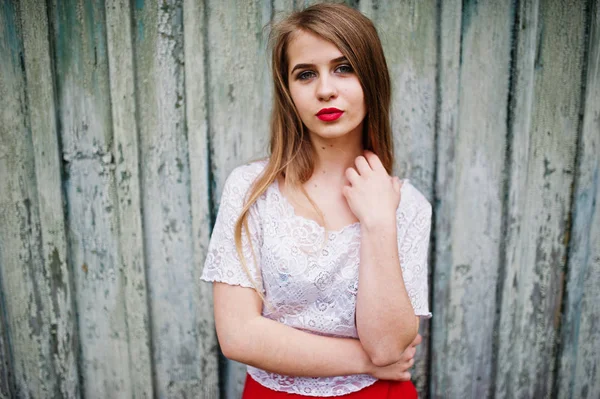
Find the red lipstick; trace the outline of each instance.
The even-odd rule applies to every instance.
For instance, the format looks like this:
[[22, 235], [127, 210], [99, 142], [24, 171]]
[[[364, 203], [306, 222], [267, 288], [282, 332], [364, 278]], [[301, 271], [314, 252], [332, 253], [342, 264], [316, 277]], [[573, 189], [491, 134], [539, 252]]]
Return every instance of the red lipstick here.
[[342, 111], [336, 108], [322, 108], [316, 115], [320, 120], [325, 121], [333, 121], [341, 117], [344, 111]]

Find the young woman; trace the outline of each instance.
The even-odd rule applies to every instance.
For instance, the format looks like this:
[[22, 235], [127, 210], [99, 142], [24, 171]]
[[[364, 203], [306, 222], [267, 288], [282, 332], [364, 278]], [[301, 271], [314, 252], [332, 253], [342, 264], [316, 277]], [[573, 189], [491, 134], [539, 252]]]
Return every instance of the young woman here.
[[270, 157], [235, 168], [226, 181], [202, 276], [202, 280], [214, 282], [214, 311], [219, 344], [226, 357], [249, 365], [243, 398], [315, 397], [382, 398], [417, 397], [408, 372], [417, 346], [420, 342], [418, 317], [428, 317], [427, 258], [432, 206], [410, 182], [390, 176], [393, 164], [392, 137], [389, 119], [391, 92], [388, 70], [378, 35], [371, 21], [357, 11], [342, 5], [320, 4], [295, 13], [271, 28], [274, 106], [272, 115]]

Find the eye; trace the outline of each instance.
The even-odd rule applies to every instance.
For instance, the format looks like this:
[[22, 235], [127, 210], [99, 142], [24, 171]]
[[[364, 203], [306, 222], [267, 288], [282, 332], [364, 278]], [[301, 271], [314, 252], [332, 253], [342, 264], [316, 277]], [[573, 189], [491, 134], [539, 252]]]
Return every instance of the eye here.
[[352, 73], [353, 71], [352, 67], [350, 65], [346, 64], [341, 64], [343, 65], [339, 65], [336, 69], [336, 71], [338, 71], [341, 73]]
[[305, 71], [298, 74], [297, 77], [298, 80], [306, 80], [316, 75], [315, 74], [315, 73], [311, 71]]

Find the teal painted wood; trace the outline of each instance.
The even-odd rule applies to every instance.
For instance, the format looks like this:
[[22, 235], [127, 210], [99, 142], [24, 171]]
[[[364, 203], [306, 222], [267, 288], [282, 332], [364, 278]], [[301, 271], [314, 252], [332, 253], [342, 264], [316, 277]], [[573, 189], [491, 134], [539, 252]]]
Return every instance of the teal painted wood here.
[[207, 29], [205, 16], [207, 11], [204, 2], [192, 1], [185, 1], [183, 5], [184, 31], [186, 120], [189, 154], [192, 227], [192, 240], [194, 253], [193, 272], [193, 281], [198, 283], [195, 304], [197, 317], [198, 353], [200, 364], [199, 377], [202, 389], [195, 393], [195, 397], [210, 399], [218, 397], [219, 389], [218, 346], [214, 323], [212, 299], [212, 285], [199, 282], [207, 250], [211, 228], [210, 173], [208, 129], [208, 114], [207, 69], [205, 63], [207, 38], [205, 33]]
[[[73, 293], [72, 274], [68, 264], [68, 244], [63, 203], [61, 158], [56, 116], [55, 92], [52, 73], [52, 61], [50, 56], [49, 29], [46, 8], [46, 2], [27, 0], [21, 2], [20, 17], [23, 31], [24, 61], [29, 120], [32, 140], [35, 167], [42, 242], [41, 247], [49, 299], [52, 305], [49, 311], [51, 357], [57, 386], [54, 397], [77, 397], [80, 392], [77, 359], [77, 330]], [[37, 18], [28, 18], [33, 14]]]
[[[235, 166], [266, 155], [269, 130], [269, 115], [271, 104], [270, 70], [266, 50], [266, 36], [262, 36], [262, 28], [270, 21], [272, 12], [270, 2], [256, 0], [243, 2], [231, 1], [208, 1], [206, 4], [208, 16], [207, 36], [207, 84], [209, 104], [208, 109], [211, 170], [214, 186], [212, 202], [218, 207], [224, 181]], [[225, 371], [225, 398], [236, 398], [241, 395], [247, 367], [235, 362], [227, 361]]]
[[[266, 153], [271, 92], [268, 58], [262, 28], [273, 17], [313, 2], [285, 0], [223, 3], [186, 0], [160, 4], [114, 0], [49, 2], [47, 22], [43, 2], [0, 2], [0, 285], [0, 397], [60, 397], [219, 397], [219, 374], [210, 285], [198, 282], [223, 182], [233, 167]], [[598, 192], [599, 145], [598, 106], [598, 1], [580, 2], [561, 8], [558, 2], [519, 2], [520, 9], [511, 10], [508, 4], [462, 2], [346, 2], [368, 13], [381, 31], [395, 86], [393, 127], [397, 133], [398, 171], [405, 171], [434, 204], [436, 215], [431, 259], [433, 292], [430, 359], [424, 348], [413, 374], [423, 397], [456, 397], [521, 396], [595, 397], [599, 395], [597, 303], [600, 298]], [[246, 368], [229, 362], [222, 372], [225, 397], [239, 397]], [[515, 60], [510, 62], [510, 39], [514, 32]]]
[[118, 202], [114, 170], [113, 139], [104, 1], [73, 0], [65, 2], [52, 2], [49, 8], [52, 24], [57, 91], [58, 118], [61, 128], [62, 156], [64, 163], [64, 186], [68, 217], [69, 259], [74, 276], [79, 333], [82, 392], [83, 397], [130, 397], [132, 393], [131, 361], [129, 351], [126, 306], [126, 277], [120, 264]]
[[598, 324], [600, 313], [598, 302], [600, 295], [600, 118], [600, 2], [596, 1], [589, 4], [588, 15], [591, 21], [588, 35], [587, 74], [584, 87], [583, 120], [578, 148], [578, 161], [576, 166], [573, 211], [573, 219], [567, 268], [566, 298], [561, 322], [562, 326], [557, 388], [557, 397], [562, 398], [600, 398], [600, 331]]
[[[360, 10], [372, 20], [376, 26], [383, 45], [392, 83], [392, 125], [396, 163], [394, 171], [397, 176], [410, 178], [412, 183], [432, 202], [433, 198], [435, 144], [436, 92], [436, 73], [437, 51], [436, 35], [437, 5], [435, 1], [405, 1], [380, 3], [368, 2], [360, 2]], [[424, 339], [418, 350], [412, 375], [421, 397], [425, 397], [427, 393], [428, 377], [429, 320], [422, 320], [419, 330]]]
[[433, 293], [431, 307], [433, 315], [431, 322], [431, 373], [429, 377], [429, 397], [444, 397], [451, 381], [447, 370], [461, 368], [460, 363], [450, 368], [451, 362], [445, 351], [446, 345], [446, 335], [449, 329], [455, 326], [449, 322], [451, 315], [447, 304], [452, 292], [451, 278], [453, 273], [453, 230], [455, 226], [454, 213], [459, 199], [456, 180], [458, 162], [459, 110], [462, 6], [460, 0], [441, 1], [439, 11], [439, 31], [444, 33], [439, 35], [438, 88], [439, 97], [438, 101], [435, 196], [434, 207], [435, 235], [433, 259], [429, 266], [433, 268], [432, 289]]
[[185, 124], [185, 95], [183, 17], [183, 3], [179, 1], [166, 2], [136, 2], [134, 13], [134, 38], [137, 93], [139, 101], [138, 118], [141, 160], [141, 190], [145, 239], [147, 276], [150, 303], [155, 395], [159, 397], [195, 397], [202, 389], [201, 368], [205, 361], [200, 357], [204, 355], [199, 349], [202, 338], [198, 332], [199, 323], [207, 317], [198, 313], [198, 282], [195, 278], [198, 273], [194, 255], [188, 134]]
[[114, 155], [118, 221], [119, 264], [124, 277], [123, 294], [127, 320], [127, 339], [129, 346], [128, 358], [130, 362], [131, 394], [133, 398], [153, 398], [152, 369], [152, 356], [150, 344], [150, 325], [145, 267], [146, 261], [144, 253], [140, 190], [139, 149], [135, 89], [131, 24], [132, 19], [129, 1], [117, 0], [107, 0], [106, 5], [106, 24], [113, 140], [113, 146], [110, 150]]
[[[8, 375], [3, 372], [3, 392], [12, 397], [63, 397], [77, 394], [76, 370], [73, 350], [73, 322], [68, 283], [68, 273], [64, 274], [64, 237], [60, 228], [63, 221], [60, 214], [54, 215], [61, 220], [56, 224], [49, 212], [55, 205], [44, 202], [60, 191], [59, 187], [53, 187], [61, 169], [43, 171], [45, 162], [57, 156], [53, 126], [48, 129], [49, 134], [43, 134], [41, 123], [49, 113], [53, 112], [53, 104], [38, 104], [46, 95], [52, 98], [52, 89], [48, 81], [37, 82], [39, 68], [44, 66], [44, 61], [31, 54], [37, 43], [30, 23], [21, 24], [23, 13], [29, 4], [2, 2], [0, 25], [0, 57], [3, 61], [0, 67], [0, 183], [2, 190], [0, 197], [0, 263], [1, 267], [3, 362], [9, 361], [10, 368]], [[34, 158], [46, 144], [49, 157]], [[37, 22], [45, 26], [45, 21], [41, 18]]]
[[[496, 300], [493, 294], [497, 285], [502, 227], [503, 174], [506, 142], [506, 103], [508, 96], [510, 42], [512, 23], [510, 3], [506, 2], [463, 2], [461, 57], [459, 77], [457, 133], [454, 151], [454, 165], [445, 165], [453, 168], [452, 180], [444, 183], [454, 185], [454, 206], [449, 216], [450, 224], [450, 254], [444, 254], [444, 259], [452, 261], [450, 265], [442, 265], [446, 287], [436, 284], [437, 272], [434, 276], [434, 315], [441, 306], [445, 307], [443, 313], [444, 319], [434, 316], [432, 353], [445, 357], [432, 365], [432, 377], [435, 381], [431, 395], [435, 397], [488, 397], [492, 381], [492, 344]], [[453, 101], [451, 92], [448, 100]]]
[[547, 397], [551, 395], [556, 362], [556, 343], [560, 317], [570, 220], [571, 201], [579, 120], [585, 24], [585, 1], [571, 1], [569, 8], [559, 1], [546, 1], [522, 9], [526, 16], [518, 26], [516, 63], [517, 85], [514, 90], [515, 98], [511, 148], [515, 150], [511, 158], [507, 214], [506, 259], [499, 328], [498, 367], [496, 395], [514, 397]]

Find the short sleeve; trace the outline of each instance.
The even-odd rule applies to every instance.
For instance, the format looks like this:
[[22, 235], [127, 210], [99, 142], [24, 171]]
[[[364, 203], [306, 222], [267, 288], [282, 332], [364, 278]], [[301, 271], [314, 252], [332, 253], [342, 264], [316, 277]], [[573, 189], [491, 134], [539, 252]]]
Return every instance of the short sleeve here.
[[255, 286], [244, 269], [238, 255], [235, 243], [234, 234], [235, 225], [242, 211], [247, 193], [256, 177], [256, 173], [248, 170], [248, 166], [243, 166], [236, 169], [230, 174], [225, 183], [216, 220], [210, 240], [201, 280], [212, 282], [220, 282], [252, 288], [258, 288], [263, 292], [261, 275], [257, 266], [260, 261], [260, 249], [262, 245], [262, 231], [257, 203], [252, 204], [248, 216], [248, 225], [250, 236], [246, 235], [246, 229], [242, 228], [242, 251], [246, 266], [257, 285]]
[[399, 257], [406, 289], [416, 315], [421, 317], [430, 318], [432, 315], [429, 310], [428, 297], [428, 254], [431, 228], [432, 208], [429, 202], [423, 198], [418, 207], [401, 238], [399, 234]]

